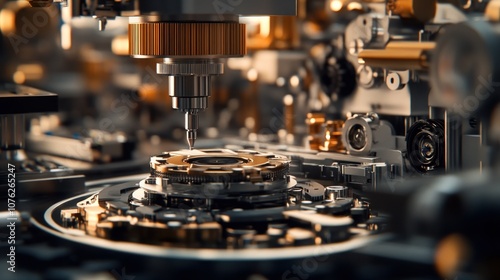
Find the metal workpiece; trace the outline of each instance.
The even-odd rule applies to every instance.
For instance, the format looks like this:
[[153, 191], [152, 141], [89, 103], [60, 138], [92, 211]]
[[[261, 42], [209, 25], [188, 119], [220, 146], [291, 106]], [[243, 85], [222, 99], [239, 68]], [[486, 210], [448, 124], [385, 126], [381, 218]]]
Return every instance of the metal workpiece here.
[[[252, 151], [248, 150], [244, 151], [235, 151], [224, 149], [213, 149], [211, 150], [178, 151], [151, 157], [150, 164], [151, 172], [162, 178], [168, 178], [170, 182], [195, 183], [219, 182], [222, 179], [228, 182], [237, 182], [244, 181], [261, 182], [279, 180], [284, 180], [284, 175], [288, 172], [289, 164], [289, 160], [283, 156], [270, 153]], [[226, 190], [232, 192], [236, 192], [236, 190]]]
[[[346, 187], [337, 190], [336, 200], [324, 198], [325, 186], [309, 180], [299, 180], [287, 174], [290, 162], [288, 158], [274, 153], [248, 150], [236, 151], [224, 149], [172, 151], [152, 157], [150, 162], [151, 174], [138, 183], [130, 182], [106, 187], [97, 192], [81, 195], [55, 204], [47, 211], [46, 220], [51, 227], [65, 234], [78, 233], [85, 243], [100, 242], [114, 244], [113, 249], [124, 244], [127, 251], [134, 246], [163, 251], [160, 255], [165, 256], [168, 250], [184, 254], [191, 251], [196, 259], [205, 259], [198, 252], [207, 252], [212, 259], [215, 253], [219, 255], [224, 251], [224, 259], [254, 260], [261, 259], [266, 261], [288, 257], [293, 253], [295, 258], [311, 255], [314, 250], [339, 243], [344, 251], [349, 242], [368, 236], [370, 230], [365, 228], [371, 222], [368, 215], [359, 216], [358, 212], [369, 213], [369, 204], [357, 206]], [[53, 219], [54, 213], [60, 215], [61, 219]], [[248, 250], [241, 249], [252, 250], [251, 256], [247, 255]], [[190, 247], [197, 250], [184, 250]]]
[[348, 152], [352, 155], [356, 155], [360, 156], [363, 155], [368, 156], [380, 149], [395, 149], [395, 144], [394, 129], [390, 123], [379, 119], [378, 114], [373, 114], [361, 115], [356, 115], [345, 122], [342, 131], [342, 141]]

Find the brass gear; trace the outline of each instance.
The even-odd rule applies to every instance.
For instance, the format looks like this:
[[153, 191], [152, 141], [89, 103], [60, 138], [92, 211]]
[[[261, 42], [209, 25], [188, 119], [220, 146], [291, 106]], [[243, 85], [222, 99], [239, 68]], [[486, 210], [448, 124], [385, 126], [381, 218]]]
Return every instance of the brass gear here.
[[147, 22], [143, 23], [129, 23], [129, 51], [131, 56], [136, 57], [191, 57], [210, 58], [238, 57], [246, 55], [246, 28], [244, 24], [232, 22], [206, 22], [202, 23], [184, 22]]
[[181, 182], [202, 183], [224, 181], [236, 182], [239, 181], [272, 181], [282, 179], [288, 173], [289, 165], [289, 161], [286, 157], [268, 153], [260, 153], [253, 151], [247, 151], [235, 152], [228, 150], [203, 150], [197, 155], [192, 155], [179, 153], [165, 154], [152, 157], [150, 163], [151, 173], [157, 176], [167, 178], [174, 182]]

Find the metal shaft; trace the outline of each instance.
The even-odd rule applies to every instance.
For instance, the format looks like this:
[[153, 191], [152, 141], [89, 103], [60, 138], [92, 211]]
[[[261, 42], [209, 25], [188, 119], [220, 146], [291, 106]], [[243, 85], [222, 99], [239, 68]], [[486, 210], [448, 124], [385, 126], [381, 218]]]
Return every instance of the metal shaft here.
[[187, 141], [190, 149], [191, 151], [194, 147], [195, 141], [197, 137], [198, 121], [198, 113], [195, 111], [190, 111], [185, 113], [185, 123], [186, 135]]

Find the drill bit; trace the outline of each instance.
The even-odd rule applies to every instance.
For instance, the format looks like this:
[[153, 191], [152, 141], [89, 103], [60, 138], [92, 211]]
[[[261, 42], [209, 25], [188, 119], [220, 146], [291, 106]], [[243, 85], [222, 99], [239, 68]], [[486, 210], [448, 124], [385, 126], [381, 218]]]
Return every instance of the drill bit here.
[[190, 151], [194, 148], [194, 144], [197, 137], [198, 121], [198, 115], [196, 111], [189, 111], [185, 113], [185, 122], [186, 136]]

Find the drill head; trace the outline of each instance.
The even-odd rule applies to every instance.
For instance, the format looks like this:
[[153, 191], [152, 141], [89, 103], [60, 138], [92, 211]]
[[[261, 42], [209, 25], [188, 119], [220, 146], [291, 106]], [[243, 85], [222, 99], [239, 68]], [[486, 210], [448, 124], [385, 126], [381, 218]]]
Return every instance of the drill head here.
[[197, 137], [198, 121], [198, 116], [197, 112], [186, 112], [185, 115], [185, 122], [186, 136], [190, 151], [194, 148], [194, 144]]

